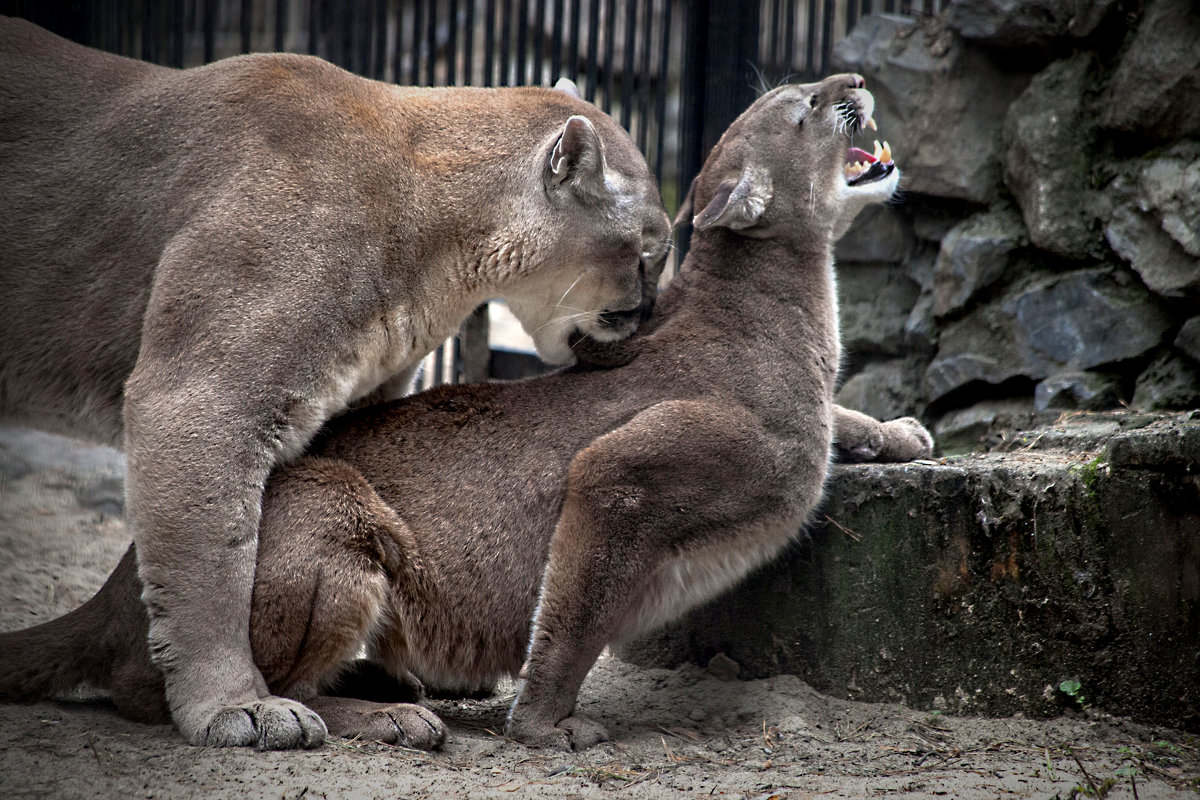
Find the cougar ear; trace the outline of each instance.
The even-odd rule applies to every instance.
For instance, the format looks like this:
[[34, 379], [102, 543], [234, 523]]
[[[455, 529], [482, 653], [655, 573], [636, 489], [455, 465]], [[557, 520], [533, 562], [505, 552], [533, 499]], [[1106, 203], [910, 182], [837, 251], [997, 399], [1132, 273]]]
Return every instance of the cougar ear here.
[[599, 136], [590, 120], [580, 115], [574, 115], [568, 119], [549, 155], [547, 162], [546, 183], [552, 188], [567, 185], [579, 192], [596, 197], [605, 196], [603, 151]]
[[773, 195], [773, 188], [769, 173], [763, 169], [748, 164], [736, 182], [732, 178], [722, 182], [705, 208], [693, 218], [694, 230], [702, 231], [715, 226], [723, 226], [733, 230], [741, 230], [757, 224]]
[[569, 95], [578, 99], [582, 99], [580, 91], [574, 81], [565, 77], [560, 77], [554, 85], [554, 89]]

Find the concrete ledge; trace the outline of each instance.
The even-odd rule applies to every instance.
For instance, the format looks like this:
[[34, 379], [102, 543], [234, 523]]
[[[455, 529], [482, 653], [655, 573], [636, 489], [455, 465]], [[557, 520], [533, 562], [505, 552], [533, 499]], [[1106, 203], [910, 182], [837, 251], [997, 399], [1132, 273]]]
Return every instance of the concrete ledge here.
[[836, 466], [823, 510], [807, 538], [733, 591], [665, 630], [624, 647], [619, 655], [636, 663], [669, 666], [688, 661], [704, 664], [719, 653], [737, 663], [742, 677], [795, 673], [822, 691], [854, 699], [902, 701], [918, 707], [1001, 714], [1049, 715], [1078, 703], [1055, 688], [1065, 679], [1077, 679], [1084, 702], [1097, 709], [1194, 730], [1200, 729], [1200, 411], [1168, 416], [1103, 415], [1083, 417], [1061, 426], [1008, 438], [1008, 451], [905, 465]]

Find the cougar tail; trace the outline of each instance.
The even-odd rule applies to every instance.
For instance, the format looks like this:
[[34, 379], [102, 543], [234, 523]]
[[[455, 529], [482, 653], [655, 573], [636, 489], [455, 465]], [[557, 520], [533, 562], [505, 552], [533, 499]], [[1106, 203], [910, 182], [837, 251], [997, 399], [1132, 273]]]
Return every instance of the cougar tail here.
[[169, 722], [162, 675], [150, 660], [147, 642], [148, 619], [140, 598], [141, 584], [137, 574], [135, 549], [132, 545], [97, 594], [79, 608], [52, 621], [23, 630], [0, 634], [0, 702], [31, 702], [67, 693], [84, 685], [111, 692], [115, 706], [128, 717], [147, 722]]

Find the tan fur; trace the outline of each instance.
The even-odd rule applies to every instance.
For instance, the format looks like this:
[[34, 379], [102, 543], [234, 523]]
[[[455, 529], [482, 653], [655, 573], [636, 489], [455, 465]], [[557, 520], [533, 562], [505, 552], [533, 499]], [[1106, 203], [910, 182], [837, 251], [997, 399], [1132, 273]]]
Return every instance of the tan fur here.
[[128, 453], [127, 515], [138, 549], [155, 662], [164, 670], [172, 716], [191, 743], [288, 747], [319, 744], [325, 732], [320, 719], [301, 705], [271, 696], [251, 657], [248, 623], [263, 486], [272, 467], [300, 453], [322, 422], [348, 405], [399, 396], [419, 359], [448, 336], [474, 307], [489, 297], [506, 297], [547, 359], [566, 364], [573, 333], [614, 340], [632, 332], [643, 297], [640, 273], [663, 256], [670, 226], [645, 162], [616, 122], [568, 92], [545, 89], [413, 89], [361, 79], [313, 57], [253, 54], [179, 72], [79, 47], [20, 20], [0, 20], [0, 416], [121, 446]]
[[[470, 690], [522, 672], [525, 679], [510, 715], [508, 734], [534, 746], [585, 748], [606, 736], [601, 725], [573, 713], [579, 685], [604, 645], [638, 634], [719, 593], [778, 552], [809, 518], [822, 493], [835, 432], [843, 448], [861, 458], [909, 459], [929, 455], [932, 441], [915, 419], [884, 423], [835, 407], [832, 399], [839, 355], [831, 252], [834, 238], [860, 208], [892, 194], [898, 175], [852, 190], [842, 177], [848, 115], [861, 127], [874, 105], [859, 76], [839, 75], [817, 84], [781, 87], [759, 99], [730, 127], [694, 184], [689, 203], [699, 210], [689, 255], [640, 336], [616, 343], [579, 342], [582, 364], [559, 374], [521, 383], [443, 388], [333, 420], [305, 456], [274, 471], [263, 506], [252, 628], [256, 656], [273, 689], [327, 712], [331, 730], [435, 747], [445, 730], [417, 705], [322, 696], [362, 641], [375, 665], [404, 683]], [[64, 642], [81, 647], [115, 604], [129, 609], [118, 628], [138, 612], [132, 570], [125, 568], [77, 615], [0, 638], [0, 653], [23, 649], [35, 665], [23, 679], [0, 685], [0, 697], [32, 697], [85, 679], [118, 690], [102, 662], [131, 655], [104, 653], [76, 667]], [[155, 673], [142, 653], [145, 693], [153, 692]]]

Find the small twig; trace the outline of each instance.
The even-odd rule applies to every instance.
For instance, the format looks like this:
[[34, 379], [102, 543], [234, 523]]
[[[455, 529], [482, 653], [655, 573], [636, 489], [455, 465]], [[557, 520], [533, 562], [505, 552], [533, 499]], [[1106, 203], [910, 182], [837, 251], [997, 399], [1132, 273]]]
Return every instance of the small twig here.
[[1081, 761], [1071, 749], [1065, 748], [1066, 753], [1075, 761], [1082, 773], [1088, 785], [1092, 791], [1094, 797], [1101, 797], [1099, 790], [1089, 774], [1084, 767]]
[[839, 523], [827, 514], [826, 513], [825, 519], [851, 538], [853, 540], [857, 542], [861, 541], [862, 537]]

